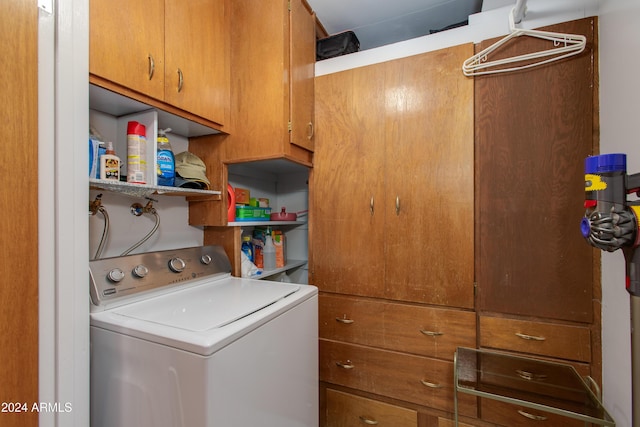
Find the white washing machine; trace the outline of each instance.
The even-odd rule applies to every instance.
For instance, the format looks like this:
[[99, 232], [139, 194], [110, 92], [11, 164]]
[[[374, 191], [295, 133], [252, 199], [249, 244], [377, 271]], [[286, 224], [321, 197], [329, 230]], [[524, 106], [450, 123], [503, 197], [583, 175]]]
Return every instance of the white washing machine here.
[[235, 278], [231, 276], [228, 258], [220, 246], [204, 246], [91, 261], [91, 427], [312, 427], [318, 425], [318, 329], [317, 288], [305, 285]]

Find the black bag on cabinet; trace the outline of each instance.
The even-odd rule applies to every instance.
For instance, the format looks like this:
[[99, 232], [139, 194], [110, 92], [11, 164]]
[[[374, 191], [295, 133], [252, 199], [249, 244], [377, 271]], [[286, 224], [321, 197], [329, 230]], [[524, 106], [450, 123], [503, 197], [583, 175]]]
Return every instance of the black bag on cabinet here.
[[321, 60], [335, 57], [359, 51], [360, 44], [358, 39], [353, 31], [345, 31], [345, 32], [337, 34], [318, 40], [316, 44], [316, 60]]

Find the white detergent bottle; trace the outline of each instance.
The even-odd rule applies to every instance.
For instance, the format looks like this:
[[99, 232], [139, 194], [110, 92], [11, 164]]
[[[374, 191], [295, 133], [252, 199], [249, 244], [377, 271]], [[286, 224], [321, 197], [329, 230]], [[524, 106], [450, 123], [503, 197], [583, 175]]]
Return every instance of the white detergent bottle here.
[[120, 159], [116, 156], [114, 151], [112, 142], [110, 141], [106, 143], [106, 153], [100, 156], [99, 162], [100, 164], [100, 179], [107, 180], [111, 180], [120, 181]]
[[265, 244], [263, 250], [264, 270], [274, 270], [276, 267], [276, 251], [270, 234], [265, 235]]

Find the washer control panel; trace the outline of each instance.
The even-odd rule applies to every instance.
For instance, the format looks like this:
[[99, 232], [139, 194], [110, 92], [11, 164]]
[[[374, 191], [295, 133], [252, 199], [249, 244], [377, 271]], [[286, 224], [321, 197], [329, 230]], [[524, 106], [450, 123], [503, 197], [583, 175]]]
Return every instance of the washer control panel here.
[[231, 265], [226, 254], [221, 246], [202, 246], [107, 258], [89, 261], [90, 279], [90, 294], [92, 302], [96, 307], [107, 303], [160, 289], [179, 286], [204, 278], [214, 279], [218, 276], [225, 276], [231, 273]]

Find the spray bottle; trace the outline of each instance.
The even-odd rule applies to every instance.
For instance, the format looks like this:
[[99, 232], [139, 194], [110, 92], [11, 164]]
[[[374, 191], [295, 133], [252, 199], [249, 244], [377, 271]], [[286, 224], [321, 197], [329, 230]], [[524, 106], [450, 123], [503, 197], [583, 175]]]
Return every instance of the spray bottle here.
[[163, 186], [175, 186], [175, 159], [173, 151], [166, 134], [171, 131], [171, 127], [163, 130], [158, 129], [157, 146], [157, 184]]
[[142, 124], [136, 121], [129, 121], [127, 129], [127, 182], [141, 184], [146, 184], [146, 127]]

